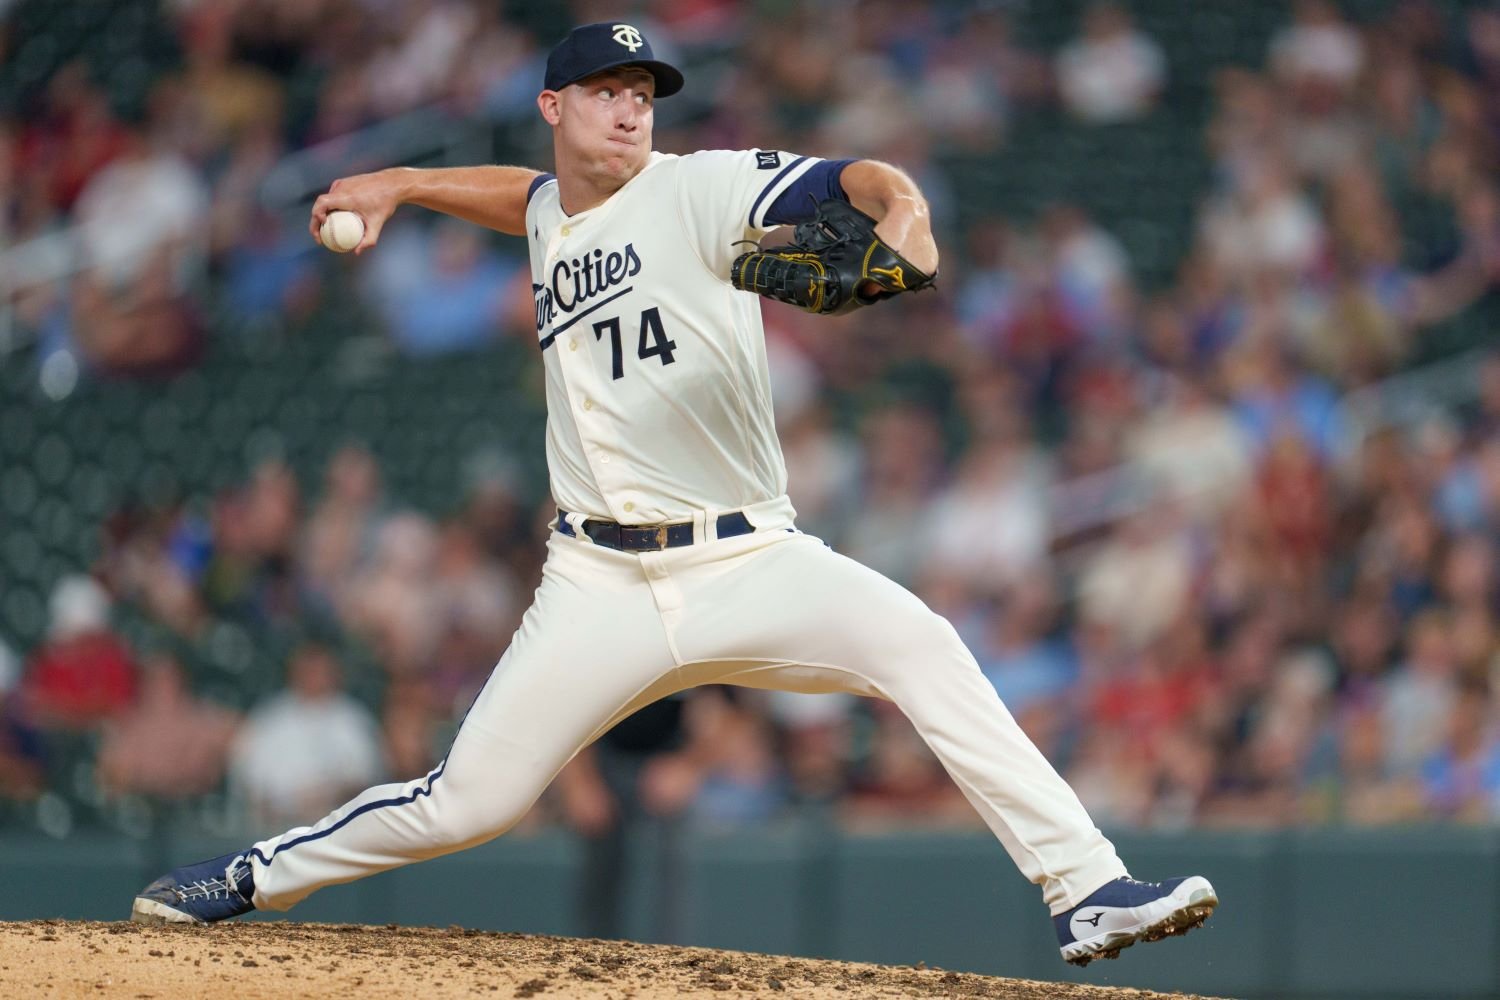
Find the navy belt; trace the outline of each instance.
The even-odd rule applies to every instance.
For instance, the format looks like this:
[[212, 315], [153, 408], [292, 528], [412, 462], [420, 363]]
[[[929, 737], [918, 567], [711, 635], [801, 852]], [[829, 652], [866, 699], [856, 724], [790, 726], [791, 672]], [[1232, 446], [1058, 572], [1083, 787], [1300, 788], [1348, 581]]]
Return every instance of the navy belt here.
[[[596, 544], [622, 551], [653, 551], [690, 545], [694, 542], [693, 521], [646, 525], [625, 525], [609, 520], [590, 518], [582, 522], [581, 531]], [[716, 533], [717, 538], [728, 538], [752, 533], [755, 529], [741, 511], [722, 514], [717, 520]], [[568, 512], [558, 508], [558, 531], [566, 536], [577, 537], [574, 527], [568, 520]]]

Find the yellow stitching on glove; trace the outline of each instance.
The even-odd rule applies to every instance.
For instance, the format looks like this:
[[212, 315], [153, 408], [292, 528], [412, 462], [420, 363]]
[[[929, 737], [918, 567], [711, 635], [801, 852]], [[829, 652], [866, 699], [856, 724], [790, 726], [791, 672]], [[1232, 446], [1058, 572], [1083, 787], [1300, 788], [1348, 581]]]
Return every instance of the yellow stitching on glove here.
[[[809, 296], [812, 300], [806, 308], [813, 312], [821, 312], [826, 290], [826, 269], [821, 261], [813, 255], [806, 255], [811, 258], [808, 262], [816, 269], [816, 275], [810, 279], [809, 290]], [[819, 279], [824, 279], [820, 284]]]
[[883, 245], [878, 240], [870, 244], [865, 253], [861, 268], [862, 277], [873, 280], [872, 275], [882, 275], [888, 277], [898, 290], [906, 291], [903, 268], [899, 265], [891, 269], [875, 267], [870, 267], [870, 261], [875, 251]]

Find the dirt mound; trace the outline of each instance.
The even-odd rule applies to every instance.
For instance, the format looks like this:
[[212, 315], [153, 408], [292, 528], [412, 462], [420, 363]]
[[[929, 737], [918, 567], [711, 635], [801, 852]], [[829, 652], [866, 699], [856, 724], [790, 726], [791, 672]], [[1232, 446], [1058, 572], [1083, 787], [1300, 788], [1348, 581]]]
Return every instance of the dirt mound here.
[[146, 927], [129, 923], [35, 921], [0, 924], [0, 996], [163, 998], [215, 994], [237, 998], [408, 997], [494, 996], [499, 997], [633, 998], [773, 996], [791, 998], [905, 998], [936, 997], [1091, 1000], [1143, 1000], [1167, 995], [1142, 991], [1004, 979], [918, 967], [893, 967], [642, 944], [447, 929], [282, 923], [230, 923], [204, 927]]

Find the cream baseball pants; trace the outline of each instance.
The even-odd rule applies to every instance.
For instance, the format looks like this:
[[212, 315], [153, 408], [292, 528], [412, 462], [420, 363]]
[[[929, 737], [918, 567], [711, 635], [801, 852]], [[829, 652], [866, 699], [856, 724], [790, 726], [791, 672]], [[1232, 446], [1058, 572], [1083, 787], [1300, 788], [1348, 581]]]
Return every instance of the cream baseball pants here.
[[847, 692], [891, 700], [904, 712], [1026, 878], [1040, 885], [1053, 914], [1063, 912], [1127, 870], [1074, 794], [1018, 726], [950, 624], [901, 586], [792, 529], [789, 504], [782, 525], [760, 512], [755, 533], [717, 540], [700, 517], [698, 544], [649, 552], [627, 553], [553, 531], [540, 587], [512, 642], [471, 707], [446, 758], [423, 779], [371, 788], [316, 823], [256, 844], [251, 852], [257, 908], [283, 911], [319, 888], [471, 847], [496, 837], [519, 821], [566, 762], [619, 720], [669, 693], [709, 682], [806, 692]]

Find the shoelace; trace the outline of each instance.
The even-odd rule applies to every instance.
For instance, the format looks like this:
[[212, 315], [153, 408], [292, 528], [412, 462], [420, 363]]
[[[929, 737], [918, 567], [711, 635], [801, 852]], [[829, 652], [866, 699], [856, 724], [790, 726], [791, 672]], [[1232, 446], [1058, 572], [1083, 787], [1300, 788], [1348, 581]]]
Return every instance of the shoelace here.
[[243, 896], [239, 889], [239, 883], [250, 875], [252, 871], [248, 858], [244, 855], [237, 855], [226, 869], [226, 880], [231, 891]]
[[226, 869], [224, 879], [206, 879], [182, 885], [177, 891], [183, 901], [199, 898], [216, 899], [222, 895], [226, 897], [232, 894], [243, 898], [238, 889], [238, 884], [251, 871], [244, 855], [235, 858]]
[[184, 884], [177, 889], [178, 894], [184, 901], [199, 898], [217, 899], [222, 895], [227, 897], [234, 889], [222, 879], [208, 879]]

